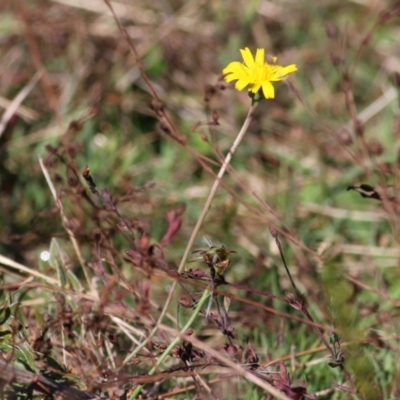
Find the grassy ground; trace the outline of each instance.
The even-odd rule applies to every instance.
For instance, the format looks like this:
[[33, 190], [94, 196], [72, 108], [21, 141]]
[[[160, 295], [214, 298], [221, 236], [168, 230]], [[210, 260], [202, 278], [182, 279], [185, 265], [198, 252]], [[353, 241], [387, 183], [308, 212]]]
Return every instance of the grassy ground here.
[[[400, 85], [399, 23], [400, 5], [395, 1], [182, 1], [111, 1], [111, 9], [104, 0], [10, 0], [0, 4], [0, 96], [2, 119], [0, 126], [0, 299], [0, 356], [12, 364], [56, 380], [66, 381], [85, 391], [112, 398], [195, 399], [394, 399], [399, 398], [399, 255], [400, 223], [398, 211], [400, 123], [398, 92]], [[239, 48], [263, 48], [282, 65], [296, 64], [298, 69], [288, 80], [275, 85], [276, 97], [260, 103], [202, 222], [197, 223], [224, 159], [246, 119], [251, 102], [246, 90], [239, 92], [222, 80], [222, 68], [240, 58]], [[41, 398], [32, 387], [15, 383], [1, 387], [4, 398]], [[221, 278], [213, 269], [230, 257], [230, 265]], [[211, 242], [235, 253], [210, 248]]]

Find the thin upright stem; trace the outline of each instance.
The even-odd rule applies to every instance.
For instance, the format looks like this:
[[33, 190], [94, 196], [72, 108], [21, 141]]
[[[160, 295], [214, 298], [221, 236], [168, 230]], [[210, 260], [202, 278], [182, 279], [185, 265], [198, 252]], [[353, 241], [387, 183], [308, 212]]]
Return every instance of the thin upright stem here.
[[191, 250], [198, 233], [211, 206], [211, 204], [215, 196], [217, 190], [220, 184], [221, 180], [224, 175], [233, 155], [236, 151], [246, 132], [251, 122], [253, 115], [258, 103], [254, 103], [250, 108], [246, 118], [241, 129], [239, 133], [227, 154], [222, 165], [215, 181], [212, 187], [203, 209], [190, 238], [178, 269], [178, 272], [182, 272], [186, 263]]
[[[200, 216], [194, 228], [178, 268], [178, 273], [182, 272], [185, 266], [195, 240], [208, 212], [217, 190], [229, 164], [232, 158], [244, 136], [252, 120], [252, 117], [256, 108], [257, 108], [258, 102], [254, 102], [250, 108], [242, 127], [224, 160], [216, 179], [211, 189]], [[145, 341], [144, 341], [131, 353], [124, 359], [123, 366], [140, 351], [155, 335], [166, 313], [174, 295], [178, 282], [174, 281], [169, 292], [166, 302], [156, 324]]]

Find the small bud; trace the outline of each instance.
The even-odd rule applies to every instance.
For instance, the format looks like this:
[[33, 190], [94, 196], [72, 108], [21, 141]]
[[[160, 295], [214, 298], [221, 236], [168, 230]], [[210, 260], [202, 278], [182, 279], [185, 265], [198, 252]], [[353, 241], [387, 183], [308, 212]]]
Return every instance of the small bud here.
[[353, 142], [352, 138], [350, 134], [347, 130], [343, 129], [337, 133], [337, 138], [340, 143], [344, 145], [351, 145]]
[[170, 130], [168, 126], [165, 123], [161, 122], [159, 123], [159, 127], [164, 133], [169, 134], [170, 134]]
[[363, 46], [367, 46], [371, 41], [373, 36], [372, 37], [372, 33], [368, 33], [364, 39], [362, 43]]
[[50, 145], [46, 145], [45, 148], [48, 153], [53, 154], [53, 155], [57, 153], [57, 148], [54, 148], [56, 147]]
[[330, 344], [340, 344], [340, 336], [335, 332], [329, 332], [328, 337], [329, 335], [329, 340]]
[[217, 111], [215, 110], [213, 110], [212, 113], [212, 120], [214, 124], [215, 125], [219, 125], [219, 115]]
[[149, 104], [150, 109], [152, 110], [158, 115], [162, 113], [163, 113], [164, 109], [164, 105], [163, 104], [160, 100], [156, 99], [152, 99], [150, 103]]
[[379, 16], [378, 20], [378, 24], [382, 25], [389, 21], [391, 18], [391, 13], [388, 11], [383, 11]]
[[101, 232], [98, 230], [97, 229], [94, 233], [93, 237], [95, 242], [97, 243], [101, 243], [102, 237]]
[[381, 155], [383, 152], [383, 147], [380, 142], [376, 139], [372, 139], [367, 145], [369, 153], [372, 155], [377, 156]]
[[338, 66], [342, 64], [343, 60], [338, 54], [334, 53], [330, 53], [330, 59], [332, 63], [334, 66]]
[[337, 25], [332, 22], [328, 22], [325, 28], [327, 36], [331, 39], [336, 40], [337, 40], [339, 35], [339, 31]]
[[238, 352], [237, 348], [236, 347], [236, 346], [229, 344], [225, 344], [224, 346], [224, 350], [231, 356], [235, 356]]
[[63, 179], [60, 174], [56, 173], [54, 173], [53, 178], [54, 181], [58, 183], [62, 183], [63, 181]]
[[150, 242], [151, 238], [150, 238], [149, 234], [145, 233], [143, 233], [140, 237], [138, 241], [138, 249], [142, 251], [145, 251], [150, 246]]
[[209, 103], [212, 97], [215, 95], [216, 91], [216, 87], [208, 84], [205, 88], [205, 94], [204, 99], [205, 103]]
[[206, 276], [207, 276], [204, 270], [198, 269], [190, 269], [188, 272], [189, 276], [193, 278], [198, 278], [196, 279], [202, 278]]
[[134, 263], [141, 264], [143, 260], [143, 257], [140, 252], [136, 251], [132, 249], [129, 249], [125, 251], [126, 254]]
[[269, 228], [271, 234], [274, 239], [277, 239], [278, 237], [278, 233], [275, 227], [271, 226]]
[[357, 136], [362, 136], [363, 134], [363, 128], [362, 123], [359, 119], [355, 119], [354, 124], [354, 129]]
[[187, 308], [191, 308], [192, 306], [192, 302], [187, 299], [188, 298], [182, 297], [179, 301], [179, 303], [182, 307]]
[[68, 130], [75, 131], [75, 132], [79, 132], [82, 128], [82, 123], [79, 121], [71, 121], [71, 123], [69, 125]]

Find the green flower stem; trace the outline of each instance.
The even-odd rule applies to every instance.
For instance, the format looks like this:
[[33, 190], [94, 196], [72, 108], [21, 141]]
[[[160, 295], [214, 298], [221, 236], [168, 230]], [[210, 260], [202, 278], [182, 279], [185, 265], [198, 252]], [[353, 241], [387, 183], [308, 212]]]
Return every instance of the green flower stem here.
[[[209, 289], [206, 289], [203, 294], [198, 303], [193, 313], [188, 321], [185, 325], [180, 332], [180, 334], [184, 334], [191, 326], [200, 312], [204, 304], [211, 293]], [[155, 366], [149, 371], [148, 375], [153, 375], [158, 367], [162, 364], [165, 359], [180, 340], [180, 335], [178, 335], [170, 344], [167, 348], [159, 358]], [[129, 398], [129, 400], [133, 400], [138, 396], [144, 385], [139, 385], [132, 394]]]

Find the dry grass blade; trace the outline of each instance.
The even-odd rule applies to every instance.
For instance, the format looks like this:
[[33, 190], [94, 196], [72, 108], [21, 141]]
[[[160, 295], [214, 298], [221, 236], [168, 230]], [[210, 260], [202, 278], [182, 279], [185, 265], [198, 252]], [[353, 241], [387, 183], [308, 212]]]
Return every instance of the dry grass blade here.
[[88, 268], [85, 261], [83, 257], [78, 243], [72, 230], [68, 228], [68, 219], [64, 211], [63, 205], [58, 197], [57, 193], [47, 169], [43, 163], [43, 159], [39, 157], [39, 163], [48, 185], [55, 201], [60, 211], [60, 213], [64, 226], [64, 227], [67, 232], [72, 243], [78, 259], [80, 263], [81, 267], [84, 272], [86, 279], [87, 284], [93, 294], [97, 295], [96, 291], [92, 284], [92, 282]]
[[29, 275], [42, 279], [49, 284], [54, 285], [59, 285], [59, 281], [32, 269], [14, 261], [2, 255], [0, 255], [0, 263], [1, 263], [6, 266], [13, 268], [17, 270], [28, 274]]
[[41, 77], [43, 73], [37, 72], [31, 79], [28, 84], [24, 87], [12, 101], [4, 113], [0, 121], [0, 139], [10, 119], [17, 111], [21, 104], [29, 94]]
[[[34, 121], [38, 119], [39, 118], [39, 114], [34, 110], [30, 108], [23, 106], [24, 105], [19, 105], [15, 111], [15, 113], [25, 119], [30, 121]], [[12, 101], [0, 96], [0, 107], [7, 109], [12, 106]]]

